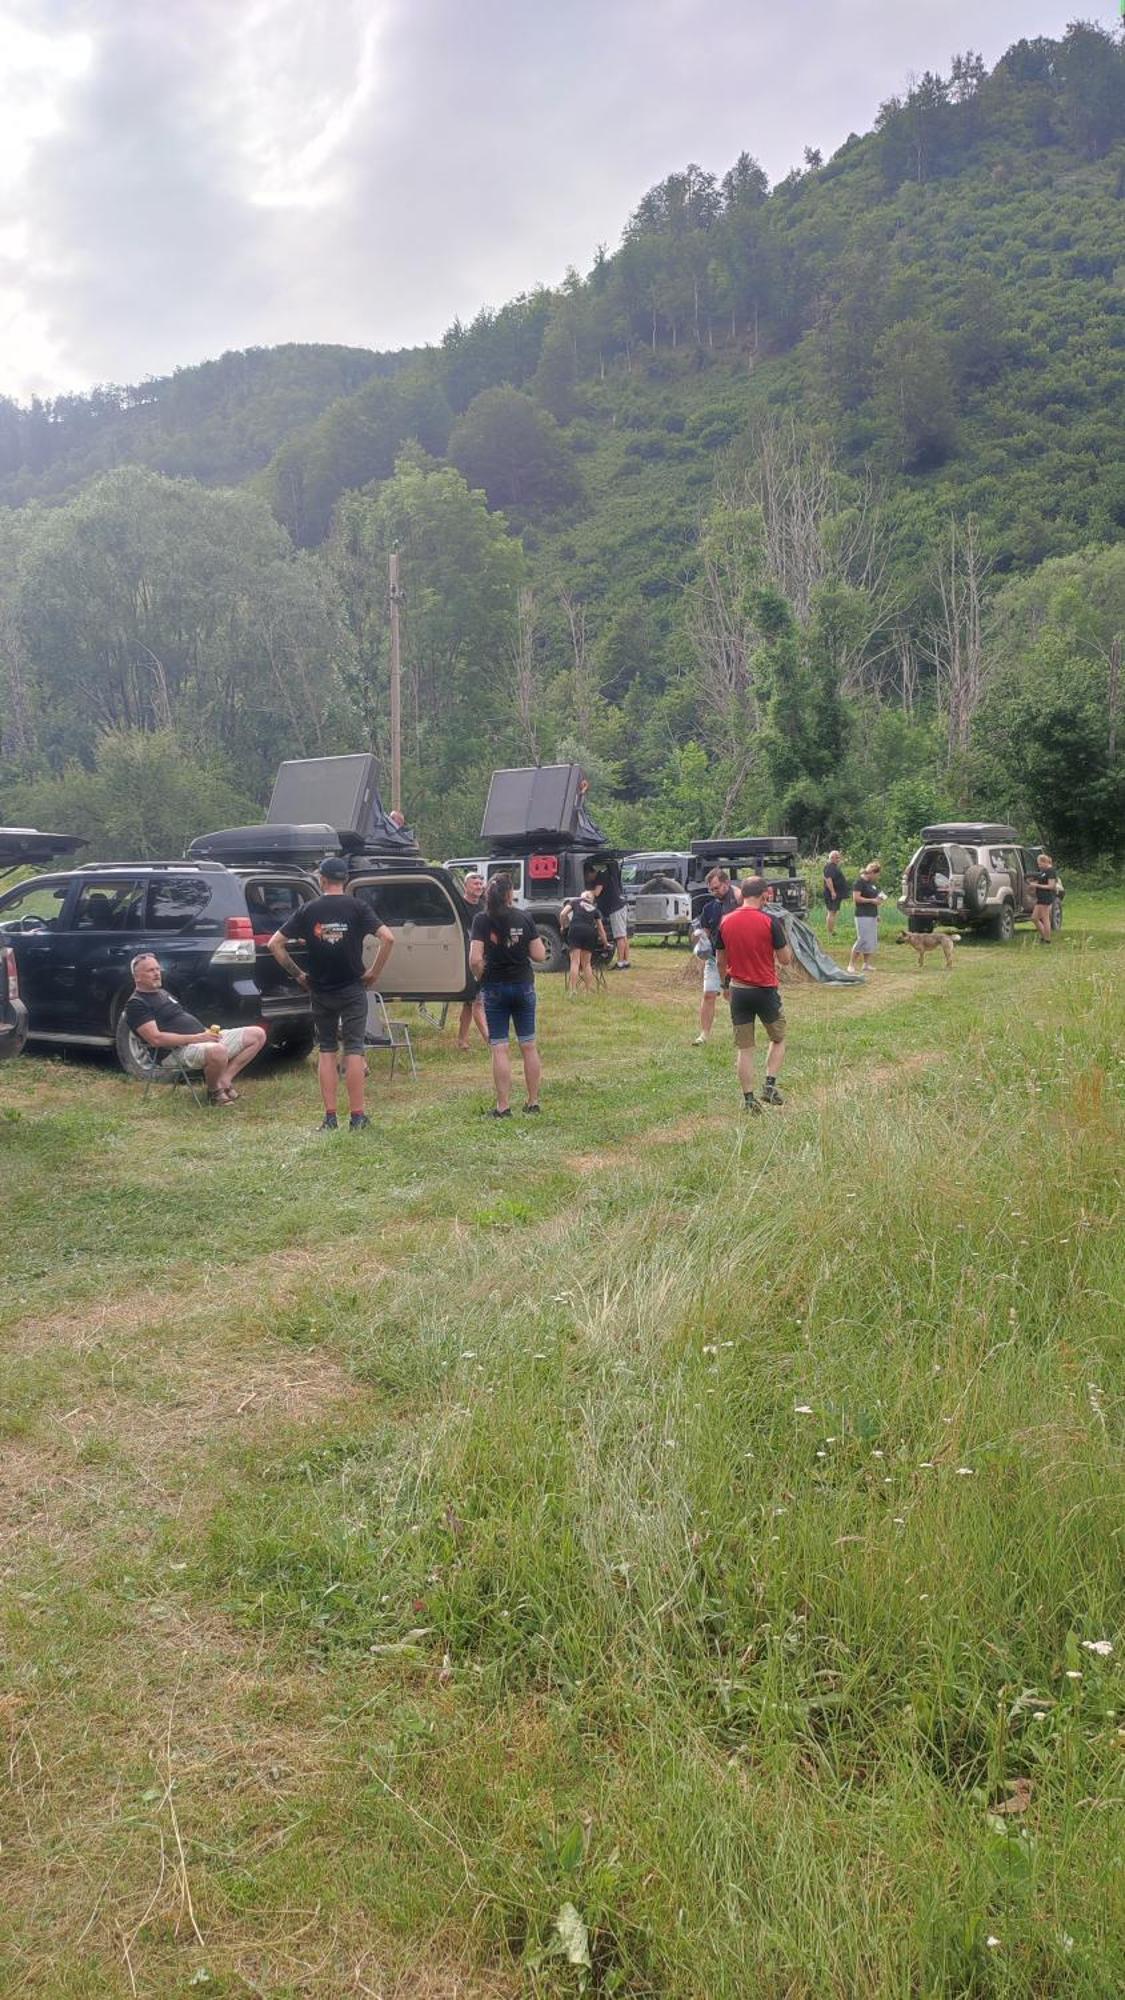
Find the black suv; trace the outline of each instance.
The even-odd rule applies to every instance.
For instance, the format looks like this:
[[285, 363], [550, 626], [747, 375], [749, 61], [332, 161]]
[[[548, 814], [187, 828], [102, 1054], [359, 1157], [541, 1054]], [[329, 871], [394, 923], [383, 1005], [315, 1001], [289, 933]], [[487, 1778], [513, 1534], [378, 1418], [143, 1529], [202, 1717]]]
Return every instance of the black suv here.
[[[42, 833], [34, 829], [0, 827], [0, 876], [31, 864], [47, 862], [60, 853], [68, 853], [87, 844], [81, 838], [71, 835]], [[20, 1053], [26, 1042], [28, 1031], [28, 1011], [21, 997], [16, 956], [10, 945], [0, 936], [0, 1059]]]
[[269, 935], [317, 889], [305, 870], [263, 866], [240, 868], [191, 862], [93, 865], [24, 880], [0, 898], [0, 949], [13, 955], [30, 1038], [40, 1042], [113, 1048], [128, 1073], [147, 1075], [148, 1054], [129, 1032], [122, 1010], [134, 987], [129, 963], [140, 952], [151, 951], [160, 959], [167, 985], [184, 1007], [206, 1023], [265, 1024], [271, 1046], [296, 1054], [309, 1052], [313, 1038], [309, 999], [265, 949]]

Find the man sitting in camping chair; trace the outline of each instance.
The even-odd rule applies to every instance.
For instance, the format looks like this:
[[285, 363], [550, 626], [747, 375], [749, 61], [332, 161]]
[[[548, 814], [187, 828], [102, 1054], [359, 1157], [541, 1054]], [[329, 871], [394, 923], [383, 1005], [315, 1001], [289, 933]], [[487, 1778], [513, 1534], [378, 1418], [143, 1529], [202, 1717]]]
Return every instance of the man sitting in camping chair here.
[[136, 989], [126, 1004], [125, 1017], [132, 1032], [152, 1049], [160, 1064], [173, 1061], [186, 1072], [202, 1072], [210, 1104], [227, 1105], [237, 1100], [238, 1093], [233, 1089], [233, 1079], [262, 1049], [266, 1040], [266, 1029], [257, 1025], [230, 1029], [206, 1028], [163, 988], [161, 966], [154, 954], [141, 953], [130, 962]]

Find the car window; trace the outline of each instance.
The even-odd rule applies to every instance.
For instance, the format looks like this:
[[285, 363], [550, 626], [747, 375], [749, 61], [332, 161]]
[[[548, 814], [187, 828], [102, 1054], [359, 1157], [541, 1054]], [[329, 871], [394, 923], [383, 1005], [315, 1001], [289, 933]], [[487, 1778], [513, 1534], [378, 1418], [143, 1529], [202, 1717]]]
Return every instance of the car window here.
[[66, 881], [55, 883], [29, 882], [10, 891], [0, 901], [0, 928], [15, 925], [25, 920], [32, 920], [47, 928], [55, 928], [70, 885]]
[[294, 881], [265, 879], [247, 882], [245, 890], [247, 907], [256, 939], [264, 940], [272, 936], [304, 902], [311, 899], [312, 889]]
[[119, 932], [138, 928], [145, 887], [141, 881], [114, 878], [84, 883], [79, 893], [71, 926], [75, 930]]
[[486, 867], [486, 879], [491, 880], [495, 875], [504, 874], [511, 880], [514, 895], [518, 898], [523, 892], [523, 861], [515, 859], [509, 860], [500, 859], [489, 862]]
[[146, 928], [154, 931], [175, 932], [190, 928], [210, 903], [212, 895], [211, 885], [202, 877], [191, 875], [153, 877], [149, 885]]
[[456, 914], [449, 896], [439, 884], [424, 877], [407, 880], [376, 880], [354, 885], [353, 894], [373, 907], [381, 922], [397, 928], [407, 922], [426, 926], [451, 925], [456, 922]]
[[948, 850], [953, 873], [962, 874], [972, 866], [974, 857], [968, 849], [960, 845], [952, 844]]

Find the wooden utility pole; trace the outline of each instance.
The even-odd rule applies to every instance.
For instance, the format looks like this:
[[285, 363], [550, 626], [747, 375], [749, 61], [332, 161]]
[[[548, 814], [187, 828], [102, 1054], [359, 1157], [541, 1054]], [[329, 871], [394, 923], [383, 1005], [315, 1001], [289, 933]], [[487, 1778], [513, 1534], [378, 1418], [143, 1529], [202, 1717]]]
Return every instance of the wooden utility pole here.
[[401, 671], [399, 617], [400, 592], [399, 583], [399, 559], [397, 549], [389, 557], [390, 650], [390, 724], [391, 746], [391, 811], [401, 811]]

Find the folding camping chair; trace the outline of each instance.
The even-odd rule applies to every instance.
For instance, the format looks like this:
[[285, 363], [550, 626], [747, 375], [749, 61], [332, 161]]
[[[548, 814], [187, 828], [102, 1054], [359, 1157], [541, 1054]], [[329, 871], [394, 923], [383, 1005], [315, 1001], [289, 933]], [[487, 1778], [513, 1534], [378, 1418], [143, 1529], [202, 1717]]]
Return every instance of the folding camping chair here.
[[390, 1019], [382, 994], [373, 991], [368, 994], [368, 1015], [364, 1046], [372, 1048], [388, 1048], [391, 1053], [390, 1077], [393, 1082], [398, 1053], [405, 1048], [409, 1060], [413, 1078], [417, 1080], [418, 1072], [409, 1028], [404, 1021]]
[[208, 1102], [208, 1093], [203, 1070], [190, 1070], [183, 1061], [181, 1049], [171, 1050], [162, 1060], [154, 1050], [151, 1061], [147, 1062], [142, 1104], [146, 1102], [154, 1085], [179, 1085], [186, 1086], [196, 1106], [206, 1106]]

